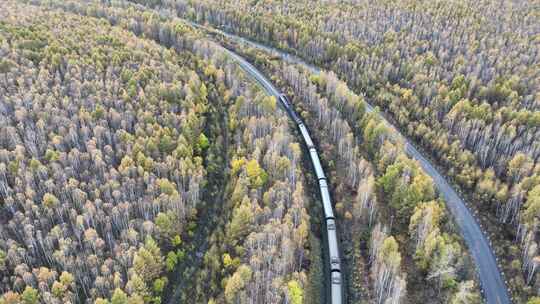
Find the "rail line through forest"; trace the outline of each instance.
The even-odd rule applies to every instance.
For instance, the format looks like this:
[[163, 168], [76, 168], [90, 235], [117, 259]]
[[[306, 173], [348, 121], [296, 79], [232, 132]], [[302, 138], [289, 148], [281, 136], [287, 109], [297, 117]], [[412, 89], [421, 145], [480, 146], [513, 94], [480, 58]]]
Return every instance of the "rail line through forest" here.
[[247, 74], [258, 82], [269, 95], [273, 96], [279, 101], [298, 128], [306, 146], [313, 165], [313, 170], [317, 180], [323, 205], [324, 219], [325, 224], [323, 228], [326, 238], [326, 243], [327, 261], [324, 267], [329, 273], [324, 277], [329, 294], [326, 302], [333, 304], [340, 304], [344, 303], [344, 295], [340, 253], [337, 234], [336, 220], [334, 216], [331, 200], [328, 181], [320, 161], [319, 155], [308, 130], [301, 118], [296, 113], [286, 96], [278, 91], [276, 87], [261, 73], [252, 65], [243, 58], [231, 51], [223, 47], [223, 50], [234, 59]]
[[[419, 162], [422, 168], [432, 179], [445, 201], [447, 208], [452, 214], [454, 220], [458, 226], [461, 233], [473, 258], [480, 281], [482, 292], [485, 299], [489, 304], [512, 304], [505, 280], [501, 272], [490, 242], [463, 198], [457, 192], [429, 159], [420, 152], [411, 141], [406, 138], [401, 132], [369, 103], [365, 103], [367, 113], [376, 113], [385, 125], [390, 129], [393, 139], [403, 142], [406, 154]], [[298, 57], [276, 49], [218, 29], [201, 25], [190, 20], [182, 19], [188, 24], [206, 31], [215, 32], [235, 41], [240, 42], [276, 55], [285, 61], [294, 64], [299, 64], [313, 73], [318, 73], [322, 70]], [[239, 58], [237, 55], [228, 50], [228, 52]]]

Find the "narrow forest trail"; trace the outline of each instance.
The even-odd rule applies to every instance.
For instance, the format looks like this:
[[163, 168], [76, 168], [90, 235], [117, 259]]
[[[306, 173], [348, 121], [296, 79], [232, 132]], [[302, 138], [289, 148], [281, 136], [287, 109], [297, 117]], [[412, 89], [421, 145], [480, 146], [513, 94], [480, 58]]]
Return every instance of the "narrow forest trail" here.
[[[422, 154], [394, 125], [370, 104], [366, 102], [366, 112], [371, 113], [376, 113], [387, 127], [391, 129], [394, 139], [404, 143], [407, 155], [418, 161], [423, 169], [433, 180], [438, 190], [444, 198], [447, 206], [459, 228], [460, 232], [463, 237], [474, 260], [480, 280], [482, 291], [488, 304], [507, 304], [511, 303], [505, 280], [502, 275], [490, 243], [483, 230], [469, 209], [464, 199], [460, 197], [454, 188], [446, 178], [427, 157]], [[300, 65], [314, 73], [318, 73], [322, 70], [298, 57], [259, 43], [251, 41], [242, 37], [224, 32], [220, 30], [204, 26], [184, 19], [189, 25], [211, 32], [216, 32], [230, 39], [268, 52], [279, 57], [286, 62]], [[278, 94], [277, 90], [263, 78], [261, 83], [273, 94]], [[253, 77], [257, 78], [257, 74], [263, 76], [255, 69]], [[240, 57], [228, 50], [233, 57]]]

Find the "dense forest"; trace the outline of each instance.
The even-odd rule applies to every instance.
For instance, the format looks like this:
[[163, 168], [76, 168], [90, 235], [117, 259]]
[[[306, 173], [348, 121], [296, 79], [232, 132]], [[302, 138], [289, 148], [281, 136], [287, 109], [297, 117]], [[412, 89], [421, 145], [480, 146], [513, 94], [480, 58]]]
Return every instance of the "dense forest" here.
[[[286, 94], [312, 134], [329, 181], [342, 255], [346, 303], [428, 303], [481, 304], [481, 288], [469, 251], [435, 184], [419, 163], [407, 155], [404, 144], [379, 117], [381, 113], [419, 146], [462, 192], [490, 236], [515, 303], [540, 303], [538, 268], [540, 264], [540, 71], [540, 12], [536, 1], [400, 1], [92, 0], [6, 0], [0, 2], [0, 304], [69, 303], [119, 304], [136, 303], [253, 303], [314, 304], [327, 302], [324, 221], [318, 187], [302, 138], [277, 98], [270, 95], [236, 63], [223, 46], [250, 60]], [[192, 27], [185, 20], [206, 24], [293, 54], [324, 70], [316, 74], [256, 49]], [[378, 107], [373, 114], [366, 111], [366, 101]]]
[[8, 304], [21, 299], [26, 303], [57, 303], [76, 302], [83, 298], [128, 298], [135, 302], [159, 297], [167, 283], [165, 268], [169, 263], [169, 256], [182, 257], [184, 248], [181, 240], [193, 230], [207, 176], [205, 165], [212, 165], [208, 139], [204, 133], [207, 123], [205, 118], [212, 109], [211, 101], [219, 97], [215, 89], [219, 82], [201, 78], [205, 67], [203, 59], [190, 52], [173, 52], [99, 20], [66, 14], [45, 12], [34, 7], [3, 3], [0, 29], [3, 74], [1, 112], [0, 187], [3, 200], [0, 249], [3, 298]]
[[495, 242], [494, 246], [501, 259], [513, 293], [523, 301], [537, 293], [538, 245], [538, 189], [540, 182], [540, 101], [538, 66], [540, 62], [540, 32], [538, 3], [527, 1], [399, 1], [346, 1], [342, 2], [280, 1], [204, 1], [164, 0], [153, 3], [138, 1], [201, 23], [207, 23], [297, 55], [316, 65], [328, 68], [344, 79], [356, 92], [364, 94], [371, 103], [380, 106], [381, 110], [430, 155], [470, 200]]
[[[312, 256], [308, 242], [310, 229], [299, 145], [291, 135], [282, 113], [276, 111], [276, 100], [262, 95], [252, 81], [245, 78], [216, 45], [202, 39], [179, 23], [165, 22], [155, 14], [119, 9], [86, 10], [84, 5], [70, 7], [76, 14], [45, 10], [32, 6], [8, 2], [2, 4], [0, 35], [2, 43], [2, 65], [0, 155], [2, 211], [0, 230], [1, 303], [76, 303], [80, 302], [111, 303], [160, 303], [169, 290], [168, 281], [184, 286], [178, 296], [188, 297], [193, 290], [207, 301], [234, 303], [250, 298], [258, 302], [302, 301], [309, 273], [304, 271]], [[201, 251], [198, 242], [207, 242], [209, 247], [203, 258], [202, 269], [185, 269], [185, 273], [198, 277], [177, 278], [175, 268]], [[217, 216], [215, 232], [203, 241], [200, 217], [216, 209], [206, 217]], [[113, 18], [98, 19], [81, 15]], [[223, 170], [231, 175], [224, 178]]]

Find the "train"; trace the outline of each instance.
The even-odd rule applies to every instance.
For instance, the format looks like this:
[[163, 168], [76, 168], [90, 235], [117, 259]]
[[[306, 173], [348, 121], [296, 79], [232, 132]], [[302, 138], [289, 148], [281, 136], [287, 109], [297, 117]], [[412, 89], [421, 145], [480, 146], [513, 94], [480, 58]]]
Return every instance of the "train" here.
[[341, 263], [339, 247], [336, 226], [336, 220], [334, 214], [328, 185], [328, 181], [321, 164], [318, 152], [306, 126], [300, 117], [296, 112], [285, 94], [279, 94], [279, 100], [300, 131], [309, 152], [310, 157], [318, 182], [321, 197], [323, 205], [324, 219], [327, 238], [328, 262], [326, 266], [329, 274], [330, 290], [329, 304], [343, 304], [343, 285]]

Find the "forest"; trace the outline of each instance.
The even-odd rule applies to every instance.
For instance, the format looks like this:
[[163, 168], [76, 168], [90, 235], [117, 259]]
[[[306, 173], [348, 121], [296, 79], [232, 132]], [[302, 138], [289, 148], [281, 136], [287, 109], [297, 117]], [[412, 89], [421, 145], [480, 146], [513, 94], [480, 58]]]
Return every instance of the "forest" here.
[[[458, 189], [489, 238], [514, 303], [539, 303], [540, 228], [540, 41], [539, 6], [523, 0], [508, 2], [458, 0], [453, 2], [414, 0], [399, 1], [93, 0], [8, 0], [0, 2], [0, 304], [71, 303], [115, 304], [154, 303], [252, 303], [315, 304], [328, 302], [324, 213], [317, 183], [303, 139], [277, 97], [270, 94], [229, 55], [229, 49], [251, 62], [287, 96], [309, 130], [319, 152], [333, 199], [343, 267], [344, 303], [428, 303], [477, 304], [485, 300], [470, 251], [433, 180], [406, 151], [405, 145], [394, 133], [400, 131], [416, 145]], [[321, 69], [318, 74], [263, 51], [189, 25], [186, 20], [208, 25], [295, 55]], [[400, 130], [390, 129], [380, 118], [384, 117]], [[367, 103], [376, 106], [375, 112], [366, 111]]]
[[313, 64], [333, 71], [360, 95], [365, 96], [369, 102], [380, 107], [381, 111], [432, 157], [437, 164], [469, 200], [495, 243], [494, 248], [500, 259], [514, 296], [524, 301], [537, 295], [538, 244], [538, 191], [540, 171], [540, 102], [538, 67], [540, 53], [538, 5], [529, 1], [498, 2], [494, 1], [369, 1], [320, 2], [298, 1], [290, 2], [276, 1], [256, 2], [239, 0], [233, 1], [214, 1], [164, 0], [154, 4], [138, 1], [201, 23], [205, 23], [297, 55]]
[[[2, 206], [0, 252], [2, 303], [160, 303], [167, 295], [168, 283], [198, 284], [197, 295], [208, 296], [202, 284], [213, 289], [212, 296], [229, 304], [248, 297], [270, 303], [301, 294], [308, 274], [303, 265], [310, 259], [308, 243], [309, 224], [300, 163], [300, 147], [291, 136], [286, 121], [276, 110], [276, 100], [265, 96], [212, 44], [178, 23], [161, 21], [155, 14], [113, 9], [85, 13], [114, 15], [122, 26], [113, 26], [106, 20], [9, 2], [3, 5], [1, 22], [3, 81], [2, 85], [1, 176]], [[216, 216], [224, 212], [216, 221], [220, 227], [207, 239], [209, 249], [195, 275], [201, 282], [176, 277], [175, 269], [196, 254], [196, 245], [204, 236], [201, 219]], [[275, 259], [271, 264], [255, 262], [261, 255]], [[260, 294], [248, 293], [263, 286], [266, 291]], [[137, 35], [153, 37], [157, 40], [141, 39]], [[229, 178], [222, 173], [229, 166]]]

